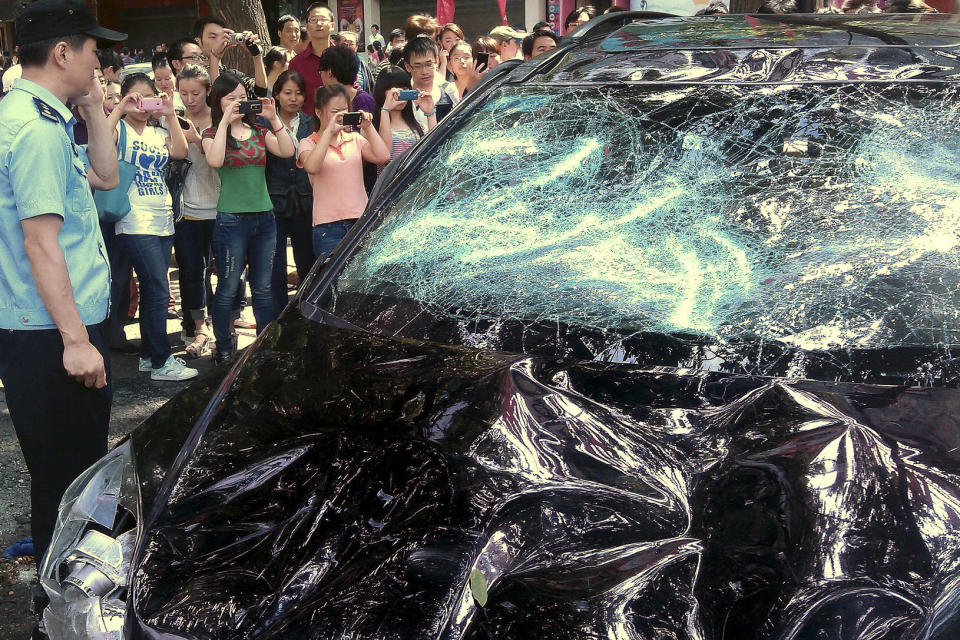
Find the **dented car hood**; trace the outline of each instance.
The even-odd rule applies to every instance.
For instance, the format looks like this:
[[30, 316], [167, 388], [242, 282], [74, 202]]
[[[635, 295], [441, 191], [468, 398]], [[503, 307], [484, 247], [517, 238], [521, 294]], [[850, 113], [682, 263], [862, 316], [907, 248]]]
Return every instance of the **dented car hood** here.
[[269, 328], [206, 406], [210, 389], [199, 385], [167, 405], [131, 436], [145, 511], [128, 604], [128, 635], [139, 638], [692, 638], [708, 640], [752, 638], [954, 638], [960, 630], [957, 620], [960, 505], [960, 393], [953, 389], [892, 387], [744, 376], [631, 365], [563, 361], [387, 338], [325, 326], [290, 312]]

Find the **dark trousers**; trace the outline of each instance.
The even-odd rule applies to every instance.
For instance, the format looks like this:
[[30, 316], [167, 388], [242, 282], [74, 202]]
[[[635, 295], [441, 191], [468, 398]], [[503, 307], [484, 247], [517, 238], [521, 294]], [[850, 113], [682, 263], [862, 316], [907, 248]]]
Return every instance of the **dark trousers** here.
[[0, 378], [4, 387], [6, 402], [31, 479], [31, 526], [38, 568], [51, 540], [61, 498], [65, 490], [77, 476], [106, 453], [112, 396], [112, 378], [104, 323], [87, 327], [90, 341], [103, 356], [107, 374], [107, 386], [102, 389], [86, 388], [67, 374], [63, 366], [63, 342], [58, 330], [0, 330]]
[[196, 326], [204, 317], [212, 317], [213, 290], [211, 284], [212, 264], [212, 243], [215, 220], [193, 220], [184, 218], [176, 224], [175, 246], [183, 313], [182, 324], [185, 336], [194, 337], [197, 330], [203, 331], [204, 326]]
[[108, 344], [116, 345], [122, 343], [125, 339], [124, 327], [126, 323], [131, 302], [131, 291], [130, 282], [132, 266], [128, 257], [122, 246], [121, 239], [115, 235], [115, 223], [100, 222], [100, 225], [111, 269], [111, 302], [106, 331]]
[[169, 286], [168, 273], [174, 236], [163, 236], [132, 234], [122, 234], [120, 237], [125, 251], [134, 267], [140, 287], [140, 323], [141, 337], [140, 358], [150, 359], [154, 369], [162, 367], [172, 352], [167, 333], [167, 305], [169, 298]]
[[312, 217], [308, 214], [285, 217], [276, 217], [277, 236], [276, 241], [276, 249], [273, 262], [271, 289], [274, 301], [275, 312], [278, 316], [285, 309], [288, 300], [287, 289], [287, 257], [286, 248], [288, 237], [292, 246], [297, 272], [301, 282], [305, 279], [313, 263], [314, 258], [312, 242]]

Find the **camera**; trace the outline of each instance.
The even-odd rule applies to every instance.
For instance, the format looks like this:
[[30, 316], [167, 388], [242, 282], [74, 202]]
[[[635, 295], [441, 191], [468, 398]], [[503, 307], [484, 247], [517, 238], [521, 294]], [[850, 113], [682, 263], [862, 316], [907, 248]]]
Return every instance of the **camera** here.
[[247, 42], [246, 36], [242, 33], [233, 33], [232, 38], [233, 42], [238, 45], [242, 45], [246, 46], [250, 53], [255, 57], [261, 55], [262, 50], [259, 45]]
[[362, 112], [343, 112], [342, 115], [341, 124], [344, 126], [360, 126], [363, 118]]
[[138, 109], [142, 111], [157, 111], [163, 108], [162, 98], [143, 98], [138, 101]]
[[239, 103], [239, 113], [244, 115], [249, 114], [257, 114], [262, 113], [263, 105], [261, 101], [256, 100], [252, 101], [243, 101]]
[[400, 101], [416, 101], [419, 97], [419, 91], [415, 89], [411, 89], [409, 90], [402, 90], [399, 92], [398, 99]]

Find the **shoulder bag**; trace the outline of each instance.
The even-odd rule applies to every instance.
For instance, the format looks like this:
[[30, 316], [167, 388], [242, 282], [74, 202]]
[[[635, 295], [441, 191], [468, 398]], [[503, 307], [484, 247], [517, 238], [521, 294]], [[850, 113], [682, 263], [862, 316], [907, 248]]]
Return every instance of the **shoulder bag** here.
[[126, 145], [126, 123], [121, 122], [118, 145], [118, 159], [119, 181], [117, 188], [106, 191], [94, 190], [94, 199], [100, 220], [106, 222], [116, 222], [122, 219], [130, 212], [131, 206], [128, 195], [129, 189], [133, 182], [137, 171], [137, 167], [123, 159]]

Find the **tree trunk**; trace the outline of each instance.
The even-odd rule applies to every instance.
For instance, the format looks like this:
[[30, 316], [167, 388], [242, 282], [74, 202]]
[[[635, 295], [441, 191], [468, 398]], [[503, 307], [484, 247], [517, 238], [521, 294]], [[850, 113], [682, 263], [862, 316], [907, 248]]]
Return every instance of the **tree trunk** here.
[[[251, 31], [259, 35], [264, 54], [272, 44], [262, 5], [260, 0], [208, 0], [213, 14], [223, 18], [229, 28], [235, 31]], [[248, 52], [239, 48], [230, 48], [224, 56], [223, 63], [226, 67], [236, 69], [252, 77], [254, 75], [251, 57]]]

